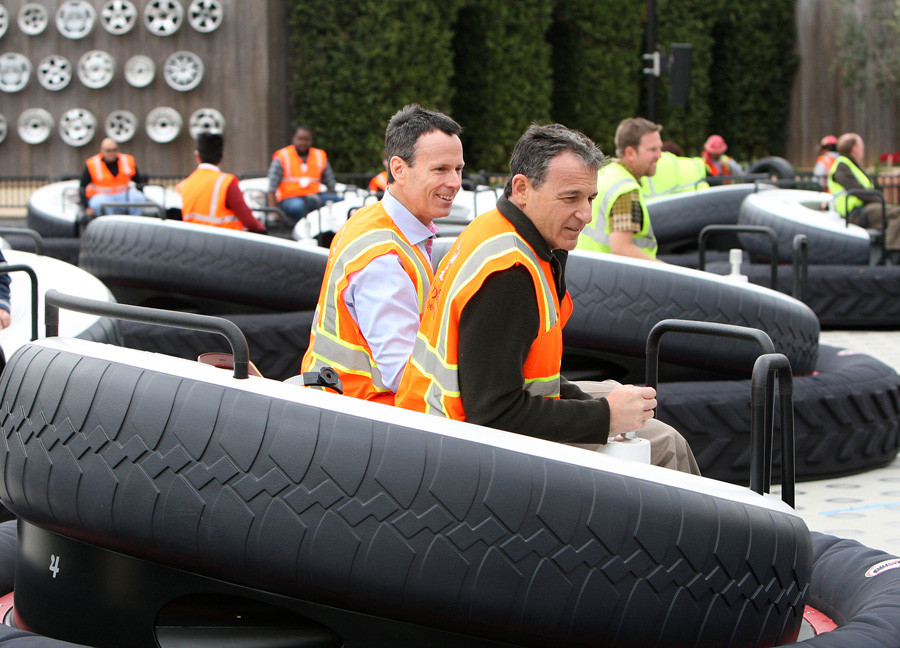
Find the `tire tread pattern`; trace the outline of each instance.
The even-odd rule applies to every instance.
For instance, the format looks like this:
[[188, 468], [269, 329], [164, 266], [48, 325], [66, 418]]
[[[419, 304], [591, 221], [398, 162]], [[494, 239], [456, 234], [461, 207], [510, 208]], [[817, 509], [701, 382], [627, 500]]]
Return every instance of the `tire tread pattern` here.
[[0, 380], [0, 462], [4, 467], [0, 497], [19, 516], [58, 533], [239, 584], [373, 614], [502, 639], [520, 645], [595, 645], [605, 637], [617, 645], [696, 646], [776, 645], [797, 635], [811, 569], [811, 544], [805, 524], [795, 516], [612, 473], [331, 410], [38, 345], [28, 345], [15, 354]]
[[244, 237], [226, 236], [213, 227], [193, 227], [147, 218], [128, 218], [110, 216], [92, 220], [82, 235], [79, 265], [112, 287], [119, 285], [142, 288], [152, 288], [176, 293], [282, 310], [310, 310], [316, 306], [326, 263], [326, 255], [300, 245], [275, 245], [265, 236], [248, 234]]
[[[787, 355], [794, 373], [809, 373], [814, 370], [818, 351], [819, 323], [814, 313], [801, 302], [722, 281], [707, 281], [701, 277], [670, 272], [652, 265], [638, 266], [618, 262], [613, 255], [569, 255], [565, 279], [576, 308], [563, 331], [566, 347], [600, 351], [640, 358], [645, 357], [647, 337], [652, 327], [663, 319], [672, 318], [732, 324], [761, 329], [771, 337], [777, 352]], [[703, 336], [672, 333], [666, 335], [661, 346], [660, 359], [684, 366], [711, 369], [749, 376], [759, 351], [756, 345], [748, 342]]]

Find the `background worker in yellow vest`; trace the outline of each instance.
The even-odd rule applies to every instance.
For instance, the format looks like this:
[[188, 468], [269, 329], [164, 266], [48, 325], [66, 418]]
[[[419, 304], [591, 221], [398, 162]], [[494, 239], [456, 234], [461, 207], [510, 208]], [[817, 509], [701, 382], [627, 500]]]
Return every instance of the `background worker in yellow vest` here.
[[[862, 168], [865, 157], [865, 145], [861, 135], [854, 133], [845, 133], [838, 138], [837, 149], [839, 156], [834, 162], [829, 172], [828, 181], [829, 190], [835, 197], [835, 204], [838, 211], [854, 224], [864, 224], [867, 228], [879, 229], [882, 225], [882, 204], [876, 197], [860, 197], [844, 194], [847, 190], [858, 189], [873, 189], [874, 185]], [[890, 250], [900, 250], [900, 206], [888, 203], [885, 207], [885, 215], [887, 220], [886, 239], [886, 248]]]
[[330, 251], [307, 351], [302, 362], [302, 372], [317, 371], [324, 367], [333, 367], [341, 378], [344, 394], [391, 405], [403, 371], [410, 356], [433, 275], [429, 250], [437, 229], [433, 222], [449, 215], [453, 200], [462, 185], [463, 149], [459, 135], [463, 129], [448, 116], [411, 103], [392, 116], [385, 133], [385, 150], [388, 161], [389, 184], [381, 200], [359, 209], [335, 235]]
[[[80, 180], [80, 200], [86, 216], [90, 218], [100, 215], [102, 203], [110, 202], [146, 202], [142, 190], [146, 182], [146, 177], [138, 170], [133, 156], [121, 153], [115, 140], [107, 137], [101, 141], [99, 153], [93, 156], [86, 161]], [[117, 213], [141, 215], [141, 208], [118, 209]]]
[[616, 153], [618, 157], [599, 171], [597, 177], [597, 195], [592, 206], [592, 221], [579, 236], [577, 248], [586, 250], [617, 254], [645, 260], [659, 261], [656, 256], [658, 246], [640, 188], [640, 181], [645, 176], [653, 176], [656, 172], [656, 166], [662, 152], [661, 126], [643, 118], [628, 118], [619, 123], [615, 135]]
[[612, 381], [573, 384], [561, 377], [562, 330], [574, 306], [564, 283], [568, 251], [574, 248], [580, 231], [590, 221], [591, 199], [595, 196], [597, 171], [605, 159], [594, 143], [581, 133], [555, 124], [529, 127], [513, 149], [507, 186], [495, 209], [480, 215], [464, 230], [438, 266], [411, 357], [402, 378], [395, 402], [401, 407], [545, 439], [596, 446], [621, 433], [639, 430], [650, 443], [653, 464], [695, 473], [700, 473], [686, 440], [671, 427], [653, 418], [656, 391], [649, 387], [622, 386]]
[[337, 202], [340, 198], [335, 192], [335, 177], [326, 152], [313, 146], [314, 133], [309, 126], [299, 126], [294, 132], [292, 144], [274, 152], [268, 172], [269, 187], [267, 194], [267, 202], [270, 207], [280, 207], [293, 224], [305, 217], [308, 212], [330, 202]]
[[224, 156], [224, 137], [219, 133], [202, 132], [197, 136], [195, 154], [198, 164], [195, 171], [178, 185], [177, 190], [182, 194], [182, 221], [239, 230], [246, 230], [259, 233], [266, 233], [266, 227], [256, 219], [244, 199], [236, 177], [232, 174], [222, 172], [219, 166]]
[[705, 189], [709, 186], [705, 181], [706, 174], [704, 161], [700, 158], [693, 158], [685, 157], [681, 148], [677, 143], [670, 141], [663, 141], [661, 156], [657, 162], [655, 175], [641, 177], [641, 191], [643, 196], [648, 199], [694, 190]]

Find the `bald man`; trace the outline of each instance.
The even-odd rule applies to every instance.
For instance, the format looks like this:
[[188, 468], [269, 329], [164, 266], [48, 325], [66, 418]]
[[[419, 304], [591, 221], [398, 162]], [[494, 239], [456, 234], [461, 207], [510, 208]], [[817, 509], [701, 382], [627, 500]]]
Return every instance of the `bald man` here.
[[[141, 190], [146, 183], [146, 177], [138, 171], [133, 155], [121, 153], [117, 144], [112, 138], [104, 138], [101, 143], [99, 152], [87, 160], [80, 179], [80, 198], [86, 217], [100, 216], [102, 205], [109, 202], [142, 202], [146, 200]], [[141, 208], [131, 208], [118, 212], [140, 215]]]

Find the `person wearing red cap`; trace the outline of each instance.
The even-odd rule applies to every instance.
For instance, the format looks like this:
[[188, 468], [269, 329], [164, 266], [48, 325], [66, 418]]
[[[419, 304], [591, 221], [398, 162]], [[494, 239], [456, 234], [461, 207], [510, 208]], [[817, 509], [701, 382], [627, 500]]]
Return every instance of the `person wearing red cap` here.
[[709, 136], [704, 145], [704, 149], [701, 155], [706, 163], [707, 175], [716, 177], [720, 176], [739, 175], [743, 175], [744, 171], [743, 167], [731, 157], [725, 154], [728, 149], [728, 147], [723, 137], [717, 133]]
[[825, 191], [828, 191], [828, 176], [831, 168], [835, 161], [839, 156], [837, 149], [838, 140], [836, 136], [832, 135], [825, 135], [820, 142], [820, 152], [813, 169], [813, 178], [820, 183]]

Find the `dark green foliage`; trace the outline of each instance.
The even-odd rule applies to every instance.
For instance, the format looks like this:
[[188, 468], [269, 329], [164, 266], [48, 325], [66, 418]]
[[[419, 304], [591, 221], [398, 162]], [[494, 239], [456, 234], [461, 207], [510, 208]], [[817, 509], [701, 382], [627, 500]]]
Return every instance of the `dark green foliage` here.
[[[328, 151], [336, 172], [378, 172], [381, 168], [384, 129], [389, 116], [411, 101], [450, 113], [463, 126], [467, 170], [505, 171], [514, 142], [530, 122], [558, 121], [588, 134], [608, 153], [614, 153], [613, 132], [621, 118], [647, 115], [647, 80], [641, 55], [646, 49], [647, 0], [288, 0], [290, 12], [291, 115], [294, 122], [304, 122], [317, 129], [317, 143]], [[658, 49], [665, 55], [672, 43], [690, 43], [693, 48], [692, 87], [687, 108], [669, 106], [668, 77], [657, 79], [656, 118], [664, 127], [663, 138], [677, 141], [688, 154], [698, 155], [706, 136], [715, 131], [726, 137], [730, 152], [743, 161], [783, 154], [793, 79], [796, 68], [794, 3], [787, 0], [757, 0], [752, 4], [721, 0], [656, 0]]]
[[752, 4], [729, 3], [716, 19], [712, 32], [714, 39], [712, 66], [710, 75], [711, 87], [715, 89], [708, 100], [711, 111], [710, 129], [723, 135], [729, 144], [729, 152], [739, 159], [750, 160], [769, 155], [783, 155], [784, 151], [792, 85], [798, 61], [794, 48], [795, 32], [794, 3], [781, 0], [758, 0]]
[[291, 111], [293, 121], [306, 123], [317, 129], [316, 144], [327, 150], [336, 172], [379, 172], [382, 168], [384, 130], [390, 116], [405, 104], [415, 102], [434, 109], [450, 111], [453, 88], [452, 30], [458, 3], [451, 0], [340, 0], [304, 0], [290, 2]]
[[550, 95], [552, 88], [550, 59], [551, 49], [544, 36], [550, 26], [552, 5], [544, 0], [467, 0], [459, 12], [454, 47], [456, 79], [452, 116], [464, 127], [463, 141], [468, 169], [506, 170], [512, 148], [526, 127], [533, 122], [547, 123], [550, 117]]
[[554, 69], [553, 118], [592, 137], [606, 154], [614, 154], [613, 136], [617, 125], [622, 119], [639, 115], [640, 88], [643, 81], [641, 54], [644, 50], [645, 3], [637, 0], [557, 0], [554, 14], [554, 24], [551, 36]]
[[669, 85], [667, 76], [661, 77], [657, 87], [657, 120], [664, 128], [662, 134], [663, 140], [672, 140], [679, 144], [688, 156], [700, 155], [704, 141], [712, 131], [710, 100], [712, 94], [710, 77], [713, 45], [712, 25], [718, 12], [715, 2], [708, 0], [657, 0], [657, 25], [658, 47], [663, 56], [668, 55], [672, 43], [689, 43], [692, 47], [692, 80], [689, 101], [687, 107], [674, 107], [669, 104]]

